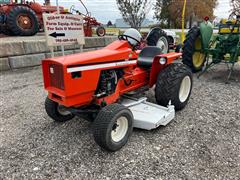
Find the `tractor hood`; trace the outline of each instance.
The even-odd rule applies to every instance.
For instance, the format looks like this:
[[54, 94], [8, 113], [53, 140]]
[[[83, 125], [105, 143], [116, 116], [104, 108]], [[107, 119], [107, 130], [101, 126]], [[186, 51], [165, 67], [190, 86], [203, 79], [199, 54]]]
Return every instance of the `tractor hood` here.
[[135, 59], [137, 58], [137, 54], [133, 52], [126, 41], [116, 41], [101, 50], [96, 50], [94, 51], [81, 53], [70, 55], [59, 57], [47, 59], [43, 61], [54, 62], [58, 64], [61, 64], [66, 67], [73, 66], [78, 66], [90, 64], [94, 64], [112, 62], [126, 60], [131, 59]]

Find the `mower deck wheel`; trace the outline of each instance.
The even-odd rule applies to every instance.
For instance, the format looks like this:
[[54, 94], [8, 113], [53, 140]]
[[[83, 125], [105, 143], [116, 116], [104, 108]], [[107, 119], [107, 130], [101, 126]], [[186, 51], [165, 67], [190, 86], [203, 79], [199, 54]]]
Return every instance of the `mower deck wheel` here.
[[186, 105], [190, 97], [192, 88], [192, 73], [190, 69], [185, 65], [183, 64], [178, 63], [174, 64], [171, 64], [159, 73], [157, 81], [155, 90], [155, 94], [156, 100], [159, 105], [167, 106], [171, 100], [171, 104], [174, 105], [176, 110], [180, 110], [184, 108]]
[[122, 148], [127, 142], [132, 133], [133, 127], [133, 116], [131, 111], [126, 107], [122, 105], [118, 104], [112, 104], [103, 108], [99, 113], [93, 124], [93, 135], [96, 142], [99, 146], [109, 151], [116, 151]]
[[47, 97], [45, 101], [45, 109], [49, 117], [50, 117], [54, 120], [58, 122], [63, 122], [73, 119], [75, 115], [74, 115], [70, 112], [65, 109], [65, 107], [61, 106], [56, 102], [53, 101]]

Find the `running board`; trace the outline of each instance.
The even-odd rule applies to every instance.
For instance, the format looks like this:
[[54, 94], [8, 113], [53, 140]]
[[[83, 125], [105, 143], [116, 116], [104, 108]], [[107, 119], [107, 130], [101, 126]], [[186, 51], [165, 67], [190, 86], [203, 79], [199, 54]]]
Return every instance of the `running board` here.
[[160, 126], [166, 126], [170, 121], [174, 119], [175, 115], [175, 109], [173, 105], [169, 104], [168, 107], [164, 107], [159, 105], [148, 102], [147, 103], [147, 98], [143, 98], [137, 99], [131, 97], [125, 96], [124, 95], [121, 104], [129, 108], [133, 114], [134, 118], [134, 127], [147, 130], [151, 130], [156, 128]]

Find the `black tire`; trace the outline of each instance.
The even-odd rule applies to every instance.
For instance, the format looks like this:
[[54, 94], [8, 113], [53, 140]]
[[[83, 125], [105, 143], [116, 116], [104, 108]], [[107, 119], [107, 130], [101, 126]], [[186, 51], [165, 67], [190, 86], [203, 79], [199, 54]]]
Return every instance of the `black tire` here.
[[106, 35], [106, 31], [104, 27], [103, 26], [99, 26], [98, 28], [97, 26], [96, 33], [99, 37], [104, 37]]
[[64, 122], [72, 119], [76, 116], [74, 115], [73, 114], [69, 112], [69, 114], [65, 115], [61, 114], [59, 111], [59, 104], [53, 101], [47, 97], [45, 101], [45, 109], [49, 117], [50, 117], [54, 120], [58, 122]]
[[[112, 151], [113, 152], [118, 150], [122, 148], [127, 142], [132, 133], [133, 129], [133, 116], [130, 110], [122, 105], [118, 104], [112, 104], [103, 108], [99, 113], [93, 124], [93, 135], [95, 140], [98, 145], [108, 151]], [[128, 129], [125, 129], [126, 131], [125, 135], [118, 141], [114, 141], [114, 140], [111, 134], [113, 130], [113, 128], [117, 128], [116, 123], [116, 122], [120, 117], [124, 117], [126, 122], [126, 118], [128, 123], [126, 127]]]
[[[155, 90], [155, 94], [156, 100], [159, 105], [166, 106], [170, 103], [168, 102], [171, 101], [171, 104], [174, 105], [176, 110], [180, 110], [184, 108], [186, 105], [190, 97], [192, 88], [192, 73], [190, 69], [185, 65], [178, 63], [176, 64], [171, 64], [161, 71], [158, 76]], [[185, 96], [181, 96], [180, 93], [182, 90], [180, 91], [183, 80], [184, 79], [185, 81], [185, 76], [187, 81], [191, 84], [187, 87], [186, 88], [186, 92], [187, 92]]]
[[97, 115], [95, 114], [91, 114], [85, 113], [87, 114], [82, 114], [78, 116], [88, 121], [89, 122], [93, 122], [95, 119]]
[[147, 41], [147, 45], [150, 46], [157, 46], [157, 44], [160, 38], [162, 38], [166, 39], [168, 45], [167, 49], [167, 53], [168, 51], [169, 53], [170, 43], [169, 39], [165, 31], [164, 31], [160, 28], [156, 27], [152, 29], [146, 39]]
[[[29, 8], [24, 6], [19, 6], [12, 8], [9, 13], [9, 15], [7, 19], [7, 25], [14, 35], [26, 36], [30, 36], [34, 35], [38, 32], [39, 28], [38, 19], [35, 12]], [[20, 15], [24, 16], [28, 18], [30, 23], [31, 23], [30, 26], [32, 27], [27, 28], [21, 27], [21, 26], [18, 22], [18, 16]]]
[[6, 27], [8, 26], [0, 26], [0, 33], [4, 34], [5, 35], [9, 36], [13, 35], [12, 31], [11, 30]]
[[175, 49], [175, 52], [180, 53], [182, 52], [182, 44], [178, 44]]
[[169, 44], [174, 45], [174, 38], [172, 36], [168, 36], [168, 40]]
[[[193, 57], [196, 52], [195, 51], [197, 41], [201, 41], [200, 36], [200, 29], [198, 27], [194, 27], [192, 28], [191, 28], [186, 37], [185, 42], [184, 40], [183, 53], [182, 59], [183, 64], [187, 65], [192, 71], [193, 73], [201, 71], [204, 65], [206, 58], [207, 57], [203, 54], [202, 53], [203, 59], [200, 63], [196, 64], [194, 62]], [[199, 46], [201, 46], [200, 44]]]

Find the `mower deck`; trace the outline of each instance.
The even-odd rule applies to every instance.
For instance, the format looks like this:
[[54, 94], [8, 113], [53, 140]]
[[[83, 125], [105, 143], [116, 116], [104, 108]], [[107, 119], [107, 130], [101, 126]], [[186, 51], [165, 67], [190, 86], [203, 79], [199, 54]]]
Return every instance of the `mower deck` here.
[[134, 127], [147, 130], [151, 130], [156, 128], [160, 126], [160, 125], [165, 126], [172, 120], [174, 119], [175, 115], [175, 109], [173, 105], [169, 105], [167, 108], [159, 105], [148, 102], [147, 103], [147, 98], [144, 97], [139, 99], [131, 98], [133, 97], [124, 96], [122, 100], [121, 104], [129, 108], [131, 111], [133, 115], [134, 119]]

